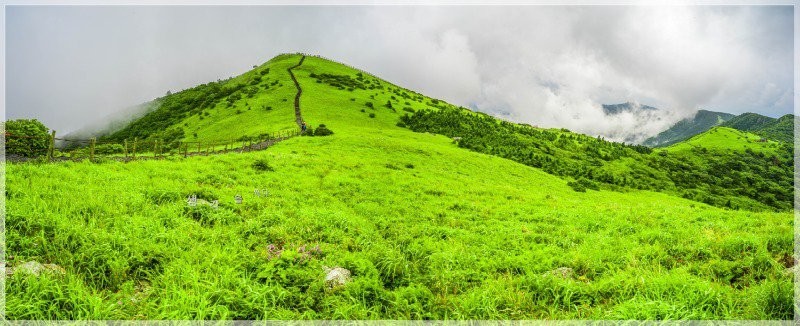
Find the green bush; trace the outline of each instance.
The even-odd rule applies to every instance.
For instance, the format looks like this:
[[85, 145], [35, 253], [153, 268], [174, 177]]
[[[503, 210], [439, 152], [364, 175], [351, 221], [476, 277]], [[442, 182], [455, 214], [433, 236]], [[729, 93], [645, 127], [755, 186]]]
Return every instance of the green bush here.
[[370, 113], [369, 116], [371, 118], [375, 118], [375, 114], [374, 113]]
[[274, 171], [274, 169], [266, 160], [260, 159], [258, 160], [257, 160], [251, 165], [253, 169], [257, 170], [258, 171]]
[[119, 144], [100, 144], [102, 145], [97, 145], [95, 148], [95, 153], [98, 154], [119, 154], [124, 152], [124, 148], [123, 145]]
[[323, 124], [319, 124], [321, 125], [314, 131], [314, 136], [323, 136], [332, 135], [333, 133], [331, 130], [326, 127], [327, 126]]
[[17, 119], [4, 122], [6, 135], [5, 139], [6, 149], [6, 153], [12, 155], [18, 155], [26, 157], [33, 157], [42, 156], [46, 154], [49, 147], [50, 139], [47, 128], [42, 123], [35, 119]]
[[584, 192], [588, 189], [599, 190], [598, 184], [591, 180], [581, 177], [576, 180], [570, 182], [569, 181], [567, 185], [573, 188], [576, 192]]

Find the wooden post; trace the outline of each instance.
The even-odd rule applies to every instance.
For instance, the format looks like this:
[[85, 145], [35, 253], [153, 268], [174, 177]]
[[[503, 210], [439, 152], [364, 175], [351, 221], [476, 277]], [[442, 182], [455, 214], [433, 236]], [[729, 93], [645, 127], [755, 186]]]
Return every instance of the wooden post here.
[[48, 150], [49, 156], [49, 161], [53, 162], [54, 157], [55, 137], [56, 131], [54, 130], [52, 130], [51, 135], [49, 151]]
[[188, 143], [184, 143], [183, 145], [184, 149], [184, 158], [188, 157]]
[[128, 158], [128, 144], [127, 140], [128, 139], [124, 140], [124, 156], [126, 162]]
[[94, 156], [95, 148], [96, 138], [92, 137], [94, 138], [91, 138], [90, 147], [90, 161], [94, 161]]
[[244, 152], [245, 151], [245, 147], [246, 143], [247, 142], [243, 141], [242, 146], [241, 152]]
[[158, 139], [154, 140], [153, 145], [154, 158], [156, 158], [158, 157], [157, 153], [158, 145]]
[[134, 140], [132, 148], [132, 159], [135, 160], [136, 158], [136, 147], [138, 139], [138, 137], [135, 137]]
[[201, 149], [201, 142], [198, 141], [197, 148], [197, 154], [199, 155], [201, 152], [200, 153]]

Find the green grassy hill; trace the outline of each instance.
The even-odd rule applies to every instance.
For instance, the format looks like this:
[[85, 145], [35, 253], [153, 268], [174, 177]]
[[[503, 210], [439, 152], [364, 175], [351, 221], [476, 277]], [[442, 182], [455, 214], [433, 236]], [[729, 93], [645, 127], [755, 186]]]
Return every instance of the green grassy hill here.
[[756, 151], [760, 151], [766, 153], [772, 153], [781, 146], [778, 142], [766, 139], [763, 137], [755, 134], [726, 127], [716, 127], [705, 132], [695, 136], [683, 142], [667, 147], [668, 150], [679, 151], [701, 148], [724, 150], [743, 151], [747, 150]]
[[657, 135], [646, 140], [642, 145], [654, 147], [663, 147], [671, 145], [687, 139], [695, 135], [706, 131], [713, 127], [721, 124], [735, 116], [732, 114], [704, 110], [700, 110], [690, 119], [685, 119], [680, 121], [668, 129], [662, 132]]
[[772, 123], [767, 125], [755, 132], [767, 138], [790, 143], [794, 143], [794, 129], [796, 117], [790, 113], [779, 118]]
[[[792, 266], [793, 215], [783, 208], [783, 176], [792, 164], [779, 147], [773, 166], [763, 152], [721, 154], [716, 160], [693, 151], [651, 152], [645, 147], [617, 144], [563, 130], [546, 130], [504, 122], [432, 99], [337, 63], [307, 56], [302, 66], [292, 69], [302, 88], [301, 113], [310, 126], [327, 125], [335, 134], [323, 137], [293, 137], [262, 151], [123, 163], [115, 161], [6, 165], [6, 266], [17, 267], [28, 261], [57, 264], [65, 273], [15, 274], [6, 278], [6, 314], [9, 319], [717, 319], [792, 319], [793, 283], [787, 268]], [[161, 108], [104, 139], [164, 137], [167, 129], [179, 140], [233, 138], [296, 127], [293, 107], [294, 87], [286, 69], [300, 62], [300, 55], [282, 55], [241, 76], [163, 97]], [[704, 164], [702, 169], [730, 171], [721, 164], [735, 164], [742, 173], [708, 181], [705, 170], [690, 174], [689, 155]], [[325, 267], [348, 268], [352, 277], [346, 285], [332, 288], [325, 283]], [[680, 197], [683, 190], [704, 193], [716, 207]], [[763, 180], [751, 193], [736, 192], [739, 180]], [[733, 210], [716, 201], [726, 198], [746, 209]], [[186, 203], [189, 195], [197, 195], [201, 203], [193, 207]], [[202, 204], [218, 200], [218, 208]], [[249, 86], [263, 87], [250, 95]]]
[[753, 131], [758, 130], [774, 122], [776, 119], [758, 114], [748, 112], [735, 117], [725, 122], [722, 126], [728, 127], [744, 131]]
[[753, 113], [746, 113], [726, 121], [722, 126], [728, 127], [744, 131], [753, 133], [771, 140], [793, 143], [794, 135], [794, 124], [795, 116], [791, 114], [785, 115], [777, 119]]

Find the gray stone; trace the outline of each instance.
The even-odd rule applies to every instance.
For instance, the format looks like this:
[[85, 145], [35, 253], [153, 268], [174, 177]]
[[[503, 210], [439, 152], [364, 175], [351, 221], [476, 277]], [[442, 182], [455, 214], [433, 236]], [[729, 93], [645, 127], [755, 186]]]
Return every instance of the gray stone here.
[[62, 275], [67, 272], [61, 267], [57, 265], [53, 264], [42, 264], [38, 262], [34, 261], [29, 261], [11, 268], [6, 268], [6, 275], [10, 276], [16, 273], [20, 273], [29, 274], [37, 276], [44, 272], [52, 273]]
[[572, 268], [566, 267], [560, 267], [556, 269], [549, 271], [544, 274], [544, 276], [554, 276], [566, 279], [572, 277], [573, 273], [573, 272]]
[[325, 279], [325, 283], [328, 288], [334, 288], [338, 287], [343, 286], [350, 281], [350, 276], [351, 274], [349, 270], [339, 267], [331, 268], [323, 267], [326, 275]]

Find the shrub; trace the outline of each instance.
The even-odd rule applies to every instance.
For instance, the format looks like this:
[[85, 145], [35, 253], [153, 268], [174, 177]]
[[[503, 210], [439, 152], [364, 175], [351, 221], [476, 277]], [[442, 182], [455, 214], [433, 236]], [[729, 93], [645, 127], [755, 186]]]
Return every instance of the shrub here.
[[95, 148], [95, 153], [100, 154], [117, 154], [122, 153], [124, 152], [124, 148], [122, 145], [118, 144], [102, 144], [100, 145], [96, 145]]
[[45, 155], [49, 147], [50, 137], [48, 130], [42, 123], [35, 119], [28, 120], [26, 119], [18, 119], [5, 122], [6, 142], [6, 154], [20, 155], [27, 157], [35, 157]]
[[323, 136], [332, 135], [333, 133], [331, 130], [326, 127], [327, 126], [323, 124], [319, 124], [321, 125], [315, 130], [314, 135], [315, 136]]
[[407, 112], [413, 113], [415, 112], [412, 108], [408, 107], [404, 107], [403, 110]]
[[371, 118], [375, 118], [375, 114], [374, 113], [370, 113], [369, 116]]
[[600, 190], [598, 184], [593, 181], [590, 180], [583, 177], [581, 177], [577, 179], [577, 180], [569, 182], [567, 185], [571, 187], [577, 192], [584, 192], [588, 189], [596, 190]]
[[257, 170], [258, 171], [274, 171], [274, 168], [270, 166], [268, 162], [266, 160], [260, 159], [258, 160], [257, 160], [251, 165], [253, 169]]
[[372, 102], [366, 102], [365, 104], [367, 107], [372, 108], [374, 107]]

